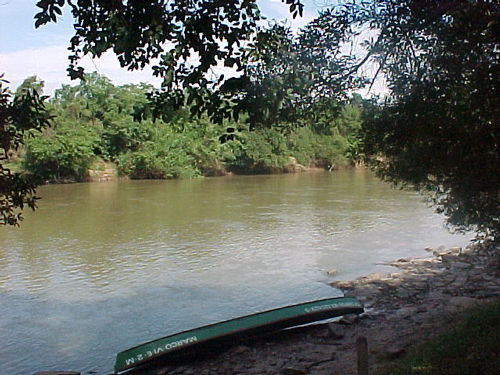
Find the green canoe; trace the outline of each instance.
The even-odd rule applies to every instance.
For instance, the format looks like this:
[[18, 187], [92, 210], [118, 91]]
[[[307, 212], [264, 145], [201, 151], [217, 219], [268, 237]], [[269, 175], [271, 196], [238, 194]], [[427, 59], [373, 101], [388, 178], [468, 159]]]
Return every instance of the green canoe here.
[[116, 358], [115, 369], [117, 373], [142, 365], [159, 358], [166, 359], [170, 356], [178, 355], [185, 351], [223, 343], [232, 342], [238, 338], [251, 336], [331, 318], [351, 313], [363, 313], [363, 305], [353, 297], [340, 297], [319, 300], [278, 308], [192, 329], [164, 337], [135, 347], [119, 353]]

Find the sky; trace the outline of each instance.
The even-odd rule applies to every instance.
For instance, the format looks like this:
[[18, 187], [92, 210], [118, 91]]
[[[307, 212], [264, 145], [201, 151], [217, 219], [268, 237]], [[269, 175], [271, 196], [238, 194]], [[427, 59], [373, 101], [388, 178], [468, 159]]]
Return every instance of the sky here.
[[[45, 82], [45, 93], [50, 95], [63, 84], [76, 85], [78, 81], [71, 81], [67, 76], [69, 39], [73, 36], [72, 24], [72, 18], [68, 11], [62, 15], [56, 24], [51, 23], [35, 30], [33, 17], [37, 12], [36, 4], [37, 0], [0, 0], [0, 72], [9, 83], [9, 87], [13, 90], [27, 77], [35, 75]], [[92, 59], [87, 56], [82, 59], [80, 64], [84, 67], [86, 72], [96, 71], [108, 77], [116, 85], [131, 83], [147, 82], [159, 87], [160, 80], [152, 75], [151, 69], [147, 67], [141, 71], [130, 72], [120, 67], [116, 57], [111, 53], [107, 53], [98, 59]], [[335, 0], [301, 0], [305, 6], [303, 16], [292, 19], [289, 13], [288, 6], [279, 0], [258, 0], [259, 6], [263, 15], [269, 19], [285, 22], [294, 30], [298, 30], [316, 17], [319, 11]]]

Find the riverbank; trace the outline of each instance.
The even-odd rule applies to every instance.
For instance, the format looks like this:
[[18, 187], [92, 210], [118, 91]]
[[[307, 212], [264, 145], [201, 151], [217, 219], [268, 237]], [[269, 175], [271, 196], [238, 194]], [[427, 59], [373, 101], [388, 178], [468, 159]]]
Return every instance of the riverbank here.
[[149, 375], [239, 374], [326, 375], [348, 375], [357, 373], [356, 351], [356, 339], [362, 336], [368, 338], [370, 374], [391, 363], [441, 331], [467, 308], [500, 298], [499, 247], [471, 246], [467, 248], [437, 249], [427, 249], [431, 256], [423, 259], [407, 258], [388, 263], [399, 271], [388, 274], [372, 274], [353, 281], [335, 281], [332, 286], [343, 290], [346, 295], [355, 296], [365, 304], [365, 313], [358, 317], [347, 316], [338, 322], [325, 325], [312, 326], [283, 332], [229, 349], [222, 353], [194, 363], [148, 371]]
[[[323, 172], [327, 171], [332, 172], [353, 169], [361, 169], [367, 167], [362, 163], [351, 163], [339, 165], [330, 165], [318, 166], [319, 162], [313, 162], [309, 165], [300, 164], [295, 157], [289, 156], [287, 163], [280, 167], [253, 168], [247, 167], [225, 167], [221, 165], [207, 170], [201, 177], [223, 177], [235, 175], [260, 175], [264, 174], [269, 175], [295, 173], [300, 173]], [[122, 179], [129, 179], [134, 177], [126, 175], [120, 175], [116, 164], [109, 162], [105, 162], [102, 160], [97, 160], [88, 171], [86, 182], [104, 182]], [[62, 181], [54, 181], [51, 183], [59, 183]]]
[[[198, 177], [223, 177], [235, 175], [258, 175], [267, 174], [265, 175], [296, 173], [301, 173], [322, 172], [326, 171], [333, 172], [351, 169], [366, 168], [363, 163], [351, 163], [340, 165], [329, 165], [319, 166], [314, 163], [306, 166], [299, 163], [296, 158], [290, 156], [287, 163], [282, 166], [259, 168], [242, 167], [238, 168], [234, 167], [230, 168], [221, 165], [208, 169]], [[87, 170], [85, 176], [78, 179], [70, 178], [46, 180], [44, 184], [64, 184], [82, 182], [106, 182], [119, 180], [136, 179], [141, 179], [133, 176], [120, 174], [118, 166], [114, 163], [105, 161], [101, 159], [97, 159]], [[23, 172], [22, 163], [19, 160], [15, 163], [10, 163], [6, 166], [17, 172]], [[143, 179], [165, 179], [167, 178], [144, 178]]]

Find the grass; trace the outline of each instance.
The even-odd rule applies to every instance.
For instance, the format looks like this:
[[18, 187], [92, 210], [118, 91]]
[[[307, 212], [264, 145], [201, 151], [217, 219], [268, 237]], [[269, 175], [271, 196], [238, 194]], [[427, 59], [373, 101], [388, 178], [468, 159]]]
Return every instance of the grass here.
[[442, 334], [421, 345], [418, 349], [381, 371], [379, 375], [496, 375], [500, 373], [500, 299], [494, 302], [474, 308], [466, 312], [465, 316], [454, 323]]

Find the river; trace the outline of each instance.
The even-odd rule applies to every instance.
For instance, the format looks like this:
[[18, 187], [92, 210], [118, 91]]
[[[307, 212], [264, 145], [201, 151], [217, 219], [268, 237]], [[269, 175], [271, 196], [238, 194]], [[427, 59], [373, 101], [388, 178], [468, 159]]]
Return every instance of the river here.
[[[443, 226], [443, 218], [432, 211], [417, 194], [393, 189], [363, 169], [332, 173], [312, 173], [264, 176], [239, 176], [178, 181], [130, 181], [44, 186], [37, 191], [43, 198], [36, 213], [27, 212], [20, 228], [0, 228], [0, 374], [23, 375], [46, 370], [69, 370], [102, 374], [111, 372], [116, 353], [141, 343], [184, 329], [290, 303], [341, 294], [326, 284], [335, 279], [351, 279], [367, 273], [388, 271], [388, 267], [379, 266], [375, 263], [410, 256], [425, 256], [425, 246], [464, 246], [469, 237], [449, 234]], [[331, 268], [339, 272], [333, 277], [326, 274]]]

